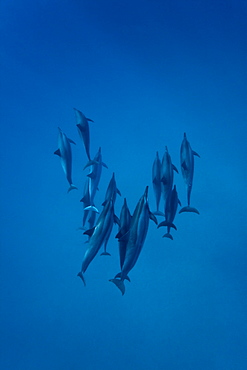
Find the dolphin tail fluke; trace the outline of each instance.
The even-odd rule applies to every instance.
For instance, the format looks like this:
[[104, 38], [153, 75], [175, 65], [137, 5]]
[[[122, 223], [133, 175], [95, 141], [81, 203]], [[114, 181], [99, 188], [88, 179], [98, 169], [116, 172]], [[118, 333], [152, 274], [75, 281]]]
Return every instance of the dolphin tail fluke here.
[[86, 210], [90, 211], [89, 210], [94, 212], [99, 213], [98, 209], [94, 206], [92, 205], [89, 206], [84, 208], [84, 212]]
[[188, 206], [183, 207], [181, 210], [180, 208], [179, 214], [185, 212], [190, 212], [200, 214], [198, 210], [195, 208]]
[[76, 189], [78, 190], [78, 188], [74, 185], [72, 183], [68, 189], [67, 193], [69, 193], [71, 190]]
[[173, 240], [173, 238], [171, 234], [169, 233], [167, 233], [162, 236], [165, 237], [166, 237], [172, 240]]
[[110, 279], [109, 281], [114, 283], [119, 289], [121, 292], [123, 296], [125, 292], [125, 287], [124, 282], [125, 281], [121, 280], [114, 278], [115, 279]]
[[105, 251], [101, 253], [101, 257], [103, 255], [105, 255], [111, 256], [111, 254]]
[[85, 287], [86, 285], [86, 284], [82, 271], [81, 271], [76, 275], [79, 276], [81, 278], [84, 284]]

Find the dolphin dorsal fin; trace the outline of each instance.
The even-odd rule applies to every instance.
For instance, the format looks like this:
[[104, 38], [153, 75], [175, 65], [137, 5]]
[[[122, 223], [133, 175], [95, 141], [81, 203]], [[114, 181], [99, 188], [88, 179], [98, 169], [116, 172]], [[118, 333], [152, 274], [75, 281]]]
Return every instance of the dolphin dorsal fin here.
[[54, 154], [59, 156], [60, 158], [61, 156], [61, 154], [60, 149], [57, 149], [54, 153]]
[[192, 150], [193, 155], [194, 155], [200, 158], [200, 155], [196, 152]]

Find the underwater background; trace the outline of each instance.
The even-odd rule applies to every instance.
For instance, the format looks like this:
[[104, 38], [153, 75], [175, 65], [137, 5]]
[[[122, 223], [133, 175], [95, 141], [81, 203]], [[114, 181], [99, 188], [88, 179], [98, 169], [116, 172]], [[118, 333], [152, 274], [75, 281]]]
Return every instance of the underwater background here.
[[[5, 1], [0, 2], [1, 158], [1, 305], [0, 369], [101, 369], [234, 370], [247, 369], [247, 262], [246, 195], [247, 177], [246, 154], [247, 126], [247, 4], [246, 0], [130, 1], [85, 0], [35, 1], [25, 0]], [[125, 196], [132, 214], [145, 188], [149, 185], [149, 207], [155, 211], [155, 199], [152, 186], [152, 166], [157, 150], [162, 158], [166, 145], [178, 172], [173, 177], [182, 206], [187, 204], [185, 185], [181, 174], [179, 153], [184, 131], [192, 147], [201, 157], [195, 157], [195, 169], [191, 203], [201, 214], [185, 213], [176, 215], [173, 241], [162, 237], [165, 232], [150, 221], [147, 237], [141, 254], [126, 283], [125, 296], [109, 281], [119, 270], [118, 242], [115, 238], [119, 227], [114, 226], [108, 245], [111, 256], [96, 256], [85, 273], [86, 288], [77, 276], [87, 244], [87, 237], [78, 229], [82, 224], [83, 206], [80, 202], [87, 172], [84, 168], [88, 158], [77, 131], [74, 106], [90, 118], [91, 153], [93, 157], [101, 145], [103, 160], [109, 168], [104, 168], [95, 201], [100, 210], [110, 178], [114, 171], [121, 196], [117, 195], [115, 213], [119, 215]], [[77, 144], [72, 149], [72, 179], [78, 189], [67, 194], [68, 185], [58, 157], [53, 154], [57, 147], [58, 126]]]

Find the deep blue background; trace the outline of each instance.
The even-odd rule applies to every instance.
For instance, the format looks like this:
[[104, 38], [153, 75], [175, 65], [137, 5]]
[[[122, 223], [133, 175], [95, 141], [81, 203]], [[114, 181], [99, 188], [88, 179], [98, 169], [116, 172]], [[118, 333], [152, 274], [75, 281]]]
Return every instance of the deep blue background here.
[[[128, 1], [32, 1], [28, 0], [2, 1], [0, 5], [1, 155], [1, 354], [0, 369], [99, 369], [238, 370], [247, 368], [247, 301], [246, 202], [247, 78], [247, 5], [245, 0]], [[132, 283], [126, 282], [126, 293], [124, 298], [113, 284], [108, 282], [119, 270], [117, 241], [113, 238], [117, 231], [116, 225], [109, 243], [110, 257], [96, 257], [86, 272], [86, 289], [77, 276], [85, 249], [85, 238], [77, 228], [81, 225], [82, 209], [81, 198], [84, 187], [86, 155], [76, 129], [73, 106], [95, 121], [90, 125], [92, 157], [101, 145], [103, 160], [110, 169], [104, 169], [96, 202], [100, 206], [113, 170], [122, 196], [116, 199], [116, 212], [118, 216], [125, 196], [132, 212], [146, 185], [150, 185], [149, 195], [150, 209], [156, 208], [151, 181], [151, 170], [156, 151], [162, 156], [166, 144], [175, 165], [179, 168], [179, 149], [185, 131], [192, 147], [202, 158], [195, 158], [195, 175], [191, 204], [200, 210], [200, 214], [180, 214], [175, 220], [178, 230], [173, 232], [174, 241], [163, 239], [164, 229], [158, 231], [152, 221], [142, 253], [130, 275]], [[73, 148], [73, 181], [80, 190], [66, 194], [68, 186], [58, 158], [52, 154], [57, 148], [57, 126], [78, 144]], [[186, 205], [186, 191], [181, 175], [174, 174], [182, 204]]]

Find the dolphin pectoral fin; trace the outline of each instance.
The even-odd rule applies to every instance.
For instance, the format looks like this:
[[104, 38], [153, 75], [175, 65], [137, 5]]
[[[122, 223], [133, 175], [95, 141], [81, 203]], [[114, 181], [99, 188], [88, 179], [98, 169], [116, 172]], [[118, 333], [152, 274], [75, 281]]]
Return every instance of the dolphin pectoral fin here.
[[94, 206], [92, 205], [89, 206], [84, 208], [84, 212], [86, 210], [94, 211], [93, 212], [99, 213], [98, 209]]
[[160, 216], [165, 216], [163, 212], [159, 211], [155, 211], [154, 213], [153, 211], [153, 215]]
[[69, 193], [71, 190], [76, 189], [78, 190], [78, 188], [74, 185], [72, 183], [68, 189], [67, 193]]
[[88, 118], [87, 119], [86, 117], [87, 121], [94, 122], [92, 119]]
[[119, 189], [116, 189], [117, 193], [121, 196], [121, 191], [120, 193]]
[[173, 170], [177, 172], [178, 173], [179, 173], [176, 167], [174, 167], [176, 166], [172, 164], [172, 166]]
[[84, 166], [83, 170], [90, 166], [94, 165], [95, 164], [99, 164], [99, 162], [94, 160], [89, 160], [87, 164]]
[[54, 154], [59, 156], [60, 158], [61, 156], [60, 149], [57, 149], [54, 153]]
[[115, 278], [114, 279], [110, 279], [109, 281], [114, 283], [119, 289], [121, 292], [123, 296], [125, 292], [125, 286], [123, 281]]
[[92, 228], [87, 230], [82, 234], [87, 235], [90, 237], [92, 236], [95, 229], [95, 227]]
[[170, 222], [165, 221], [161, 222], [158, 226], [158, 228], [162, 226], [170, 227], [175, 229], [176, 230], [177, 230], [176, 226], [172, 223]]
[[200, 214], [198, 210], [195, 208], [188, 206], [183, 207], [181, 210], [180, 208], [179, 214], [185, 212], [190, 212]]
[[165, 237], [166, 237], [172, 240], [173, 240], [173, 238], [171, 234], [169, 233], [167, 233], [162, 236]]
[[83, 196], [80, 201], [81, 202], [85, 203], [87, 201], [87, 197], [85, 196]]
[[103, 162], [102, 161], [102, 166], [103, 166], [108, 169], [108, 166]]
[[200, 155], [196, 152], [192, 150], [193, 155], [194, 155], [200, 158]]
[[182, 206], [181, 202], [178, 198], [178, 203], [181, 207]]
[[153, 221], [154, 221], [157, 226], [158, 223], [157, 218], [155, 216], [150, 210], [149, 213], [149, 218]]
[[68, 138], [68, 141], [73, 144], [76, 145], [76, 144], [73, 140]]
[[162, 226], [167, 226], [167, 222], [165, 221], [163, 221], [159, 224], [158, 224], [157, 228], [160, 228]]
[[120, 232], [114, 237], [117, 238], [118, 238], [120, 242], [121, 241], [128, 241], [130, 233], [129, 229], [124, 235], [121, 231], [121, 235], [120, 236]]
[[79, 276], [81, 278], [84, 284], [85, 287], [86, 285], [86, 283], [84, 277], [82, 273], [82, 271], [81, 271], [76, 275]]

